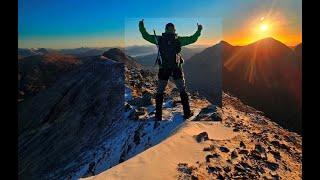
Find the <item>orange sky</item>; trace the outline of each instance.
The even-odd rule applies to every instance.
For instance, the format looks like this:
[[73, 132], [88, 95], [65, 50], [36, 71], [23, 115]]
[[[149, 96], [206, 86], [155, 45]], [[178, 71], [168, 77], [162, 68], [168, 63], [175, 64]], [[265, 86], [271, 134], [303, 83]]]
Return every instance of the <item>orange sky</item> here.
[[267, 37], [271, 37], [276, 39], [289, 46], [294, 46], [302, 42], [302, 31], [301, 16], [297, 15], [300, 14], [292, 11], [284, 13], [283, 9], [270, 8], [270, 9], [262, 11], [260, 10], [255, 10], [245, 19], [241, 21], [237, 19], [231, 18], [227, 18], [223, 20], [222, 32], [221, 39], [200, 39], [198, 44], [208, 44], [206, 45], [214, 44], [221, 40], [226, 41], [233, 45], [246, 45]]
[[266, 37], [272, 37], [276, 39], [289, 46], [294, 46], [302, 42], [302, 38], [301, 33], [293, 33], [283, 30], [279, 30], [278, 29], [279, 33], [271, 33], [267, 35], [264, 36], [260, 35], [262, 36], [251, 34], [247, 34], [249, 33], [245, 30], [243, 30], [243, 31], [236, 35], [230, 35], [224, 36], [224, 40], [228, 42], [233, 45], [246, 45], [254, 42], [260, 39], [262, 39]]
[[[245, 45], [267, 37], [272, 37], [280, 41], [289, 46], [294, 46], [302, 42], [302, 30], [301, 23], [295, 17], [289, 16], [284, 16], [282, 11], [270, 11], [267, 13], [255, 13], [245, 21], [240, 24], [239, 28], [233, 31], [227, 30], [229, 31], [223, 31], [223, 39], [233, 45]], [[261, 26], [263, 25], [268, 28], [262, 30]], [[228, 21], [224, 23], [229, 23]]]

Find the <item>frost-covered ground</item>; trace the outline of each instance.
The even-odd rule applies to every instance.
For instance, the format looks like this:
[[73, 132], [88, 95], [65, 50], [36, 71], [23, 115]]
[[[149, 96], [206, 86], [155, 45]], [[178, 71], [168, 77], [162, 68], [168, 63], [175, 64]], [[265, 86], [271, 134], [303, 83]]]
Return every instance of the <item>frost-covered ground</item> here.
[[[146, 116], [144, 122], [138, 122], [136, 129], [140, 129], [139, 132], [143, 134], [140, 140], [140, 144], [134, 144], [135, 140], [131, 138], [127, 139], [125, 145], [126, 147], [130, 146], [130, 152], [127, 152], [126, 161], [111, 168], [96, 176], [88, 177], [94, 179], [149, 179], [166, 179], [171, 178], [177, 174], [176, 169], [176, 164], [182, 161], [192, 162], [204, 156], [199, 144], [194, 143], [194, 137], [193, 136], [203, 131], [207, 131], [211, 136], [213, 138], [221, 140], [233, 138], [236, 133], [233, 133], [232, 128], [227, 128], [219, 122], [199, 121], [193, 121], [203, 107], [204, 109], [209, 103], [203, 100], [196, 100], [191, 98], [191, 107], [195, 114], [195, 115], [184, 122], [181, 111], [182, 107], [180, 103], [175, 106], [174, 99], [168, 98], [163, 104], [163, 121], [161, 121], [159, 127], [153, 130], [154, 121], [152, 120], [154, 115]], [[151, 105], [147, 108], [150, 112], [154, 110], [154, 106]], [[107, 164], [101, 166], [101, 169], [107, 169]], [[125, 139], [120, 139], [115, 143], [119, 143]], [[132, 134], [134, 132], [124, 131], [128, 134]], [[106, 158], [104, 161], [110, 163]], [[208, 112], [207, 116], [212, 115]]]
[[[209, 120], [212, 114], [212, 105], [205, 99], [196, 94], [190, 95], [190, 105], [195, 115], [185, 122], [182, 117], [182, 107], [178, 95], [172, 88], [168, 88], [163, 107], [163, 121], [154, 129], [154, 103], [141, 107], [134, 106], [129, 104], [132, 99], [144, 96], [144, 91], [154, 93], [154, 84], [134, 78], [129, 81], [135, 82], [135, 85], [126, 87], [125, 95], [126, 99], [126, 111], [122, 120], [114, 124], [106, 141], [96, 153], [93, 166], [87, 165], [84, 169], [89, 179], [182, 179], [231, 179], [236, 178], [259, 179], [301, 179], [301, 137], [295, 133], [289, 132], [267, 118], [260, 112], [242, 103], [239, 99], [224, 93], [223, 98], [223, 108], [218, 110], [222, 112], [222, 122], [213, 122]], [[136, 88], [136, 84], [143, 84], [142, 88]], [[199, 142], [195, 139], [199, 137], [204, 138]], [[132, 115], [137, 113], [138, 117]]]
[[[222, 122], [212, 122], [203, 120], [197, 121], [186, 121], [176, 127], [174, 132], [168, 133], [168, 138], [162, 139], [162, 141], [154, 146], [124, 162], [117, 165], [97, 175], [89, 177], [88, 179], [109, 179], [113, 180], [124, 179], [153, 179], [178, 179], [182, 180], [201, 179], [301, 179], [301, 170], [302, 166], [301, 161], [301, 138], [298, 134], [287, 131], [261, 114], [261, 112], [243, 104], [237, 99], [224, 93], [224, 102]], [[202, 100], [192, 99], [191, 106], [199, 112], [196, 105], [207, 104]], [[182, 116], [173, 112], [169, 117]], [[211, 116], [206, 112], [199, 117]], [[171, 104], [169, 99], [166, 103]], [[197, 138], [202, 139], [197, 142]], [[155, 132], [160, 132], [161, 129]], [[156, 136], [157, 134], [150, 133]]]
[[[130, 105], [127, 102], [133, 99], [132, 90], [130, 87], [126, 86], [125, 91], [125, 95], [126, 105], [130, 108], [127, 108], [123, 115], [123, 119], [120, 120], [111, 127], [110, 133], [106, 139], [105, 143], [100, 146], [98, 150], [89, 153], [93, 155], [94, 159], [92, 159], [92, 166], [90, 169], [90, 165], [84, 165], [77, 173], [77, 175], [71, 176], [76, 179], [86, 173], [84, 177], [98, 174], [120, 163], [129, 159], [151, 147], [161, 142], [171, 135], [176, 130], [180, 128], [184, 122], [181, 103], [174, 103], [174, 99], [171, 97], [167, 97], [163, 104], [163, 119], [156, 128], [154, 118], [155, 108], [154, 104], [145, 107], [147, 112], [142, 116], [140, 116], [138, 120], [134, 119], [132, 115], [138, 107]], [[188, 120], [191, 120], [201, 111], [202, 105], [197, 108], [193, 108], [195, 115]]]

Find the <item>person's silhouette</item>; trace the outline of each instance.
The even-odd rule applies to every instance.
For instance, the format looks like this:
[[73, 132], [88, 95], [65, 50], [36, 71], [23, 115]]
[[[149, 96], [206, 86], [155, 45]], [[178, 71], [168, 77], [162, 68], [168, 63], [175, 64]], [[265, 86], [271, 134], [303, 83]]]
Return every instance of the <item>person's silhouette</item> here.
[[185, 84], [184, 76], [182, 66], [183, 60], [180, 53], [182, 47], [196, 42], [201, 33], [202, 25], [197, 24], [198, 30], [191, 36], [184, 36], [186, 37], [178, 36], [175, 32], [175, 27], [173, 23], [168, 23], [165, 27], [165, 31], [161, 36], [151, 35], [145, 30], [143, 19], [139, 23], [139, 29], [144, 39], [153, 44], [158, 44], [161, 61], [159, 64], [158, 79], [158, 83], [157, 92], [155, 97], [156, 103], [156, 109], [155, 118], [158, 122], [162, 120], [162, 108], [164, 92], [170, 76], [172, 76], [178, 89], [179, 90], [184, 113], [184, 118], [187, 119], [193, 115], [193, 113], [190, 109], [188, 95], [186, 91]]

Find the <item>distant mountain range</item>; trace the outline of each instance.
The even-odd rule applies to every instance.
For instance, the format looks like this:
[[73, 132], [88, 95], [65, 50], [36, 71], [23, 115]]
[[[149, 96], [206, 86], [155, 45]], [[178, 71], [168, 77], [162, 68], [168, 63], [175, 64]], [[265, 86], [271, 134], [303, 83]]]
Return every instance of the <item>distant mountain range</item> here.
[[[74, 50], [78, 52], [82, 55], [87, 54], [88, 56], [65, 55], [53, 51], [43, 49], [29, 51], [32, 55], [24, 57], [20, 56], [18, 63], [18, 97], [20, 101], [26, 98], [32, 97], [37, 94], [41, 91], [46, 89], [54, 83], [60, 78], [64, 76], [69, 72], [77, 68], [86, 63], [94, 60], [103, 55], [105, 58], [124, 63], [129, 67], [140, 69], [142, 67], [136, 60], [129, 56], [124, 53], [121, 49], [117, 48], [111, 48], [104, 52], [100, 53], [99, 50], [92, 49], [87, 51], [78, 49], [80, 51]], [[89, 55], [91, 51], [93, 55]]]
[[116, 48], [120, 49], [130, 56], [135, 56], [147, 54], [151, 54], [156, 52], [156, 46], [130, 46], [125, 48], [121, 47], [98, 47], [100, 48], [92, 47], [71, 48], [67, 49], [60, 49], [40, 48], [18, 48], [18, 57], [20, 58], [37, 55], [43, 55], [48, 53], [52, 53], [66, 55], [71, 55], [79, 57], [92, 56], [100, 55], [106, 51], [112, 48]]
[[204, 94], [212, 101], [216, 101], [216, 92], [222, 89], [233, 94], [250, 105], [266, 113], [266, 115], [277, 121], [278, 123], [291, 130], [301, 132], [301, 49], [302, 45], [299, 45], [293, 50], [279, 41], [272, 38], [266, 38], [245, 46], [233, 46], [227, 42], [223, 41], [195, 55], [188, 60], [184, 66], [186, 79], [190, 88], [200, 91]]
[[[137, 56], [133, 57], [142, 65], [146, 68], [154, 70], [157, 68], [153, 66], [157, 56], [157, 51], [155, 52], [151, 54]], [[197, 53], [198, 53], [205, 49], [204, 47], [192, 48], [186, 47], [182, 47], [181, 53], [184, 59], [186, 60], [188, 59]]]
[[112, 48], [110, 47], [94, 48], [86, 47], [82, 47], [80, 48], [61, 49], [55, 49], [37, 48], [39, 49], [33, 48], [30, 49], [26, 48], [18, 48], [18, 57], [23, 58], [21, 57], [25, 57], [37, 55], [44, 55], [50, 53], [65, 55], [71, 55], [79, 57], [93, 56], [100, 55], [104, 52]]
[[137, 46], [139, 45], [135, 45], [133, 46], [126, 47], [123, 49], [124, 53], [125, 53], [130, 56], [134, 57], [157, 53], [157, 47], [154, 45], [150, 46], [152, 45], [145, 45]]
[[24, 48], [18, 48], [18, 57], [24, 57], [38, 55], [43, 55], [48, 53], [48, 50], [44, 48], [35, 49], [35, 48], [28, 49]]
[[[142, 59], [141, 62], [144, 62], [144, 59], [153, 59], [146, 62], [151, 61], [151, 65], [154, 58], [153, 58], [157, 52], [157, 48], [155, 45], [151, 45], [141, 46], [133, 45], [135, 46], [129, 46], [124, 48], [122, 47], [103, 47], [99, 48], [89, 47], [74, 48], [66, 49], [57, 49], [35, 48], [18, 48], [18, 58], [20, 58], [37, 55], [44, 55], [50, 53], [60, 54], [65, 55], [72, 55], [78, 57], [84, 57], [101, 55], [106, 51], [110, 49], [115, 48], [122, 50], [126, 55], [136, 58], [139, 60]], [[205, 49], [205, 47], [199, 46], [200, 47], [196, 46], [191, 48], [186, 48], [184, 46], [182, 52], [186, 60], [196, 53], [201, 51], [201, 50]]]

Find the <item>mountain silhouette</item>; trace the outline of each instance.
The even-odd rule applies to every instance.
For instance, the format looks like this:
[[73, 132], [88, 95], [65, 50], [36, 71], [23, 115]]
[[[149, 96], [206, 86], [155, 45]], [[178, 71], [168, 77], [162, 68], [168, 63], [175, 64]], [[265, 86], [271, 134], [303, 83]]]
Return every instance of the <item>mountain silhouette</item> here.
[[[299, 61], [295, 52], [287, 46], [274, 38], [266, 38], [244, 46], [234, 46], [224, 41], [217, 44], [192, 57], [186, 61], [185, 68], [186, 79], [190, 87], [203, 93], [212, 101], [217, 97], [212, 93], [222, 89], [233, 94], [250, 105], [266, 113], [266, 115], [277, 121], [280, 124], [289, 129], [301, 132], [301, 73]], [[216, 85], [222, 84], [221, 87]]]

